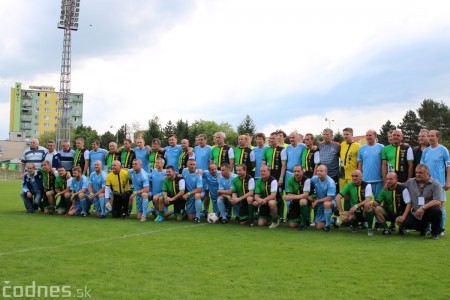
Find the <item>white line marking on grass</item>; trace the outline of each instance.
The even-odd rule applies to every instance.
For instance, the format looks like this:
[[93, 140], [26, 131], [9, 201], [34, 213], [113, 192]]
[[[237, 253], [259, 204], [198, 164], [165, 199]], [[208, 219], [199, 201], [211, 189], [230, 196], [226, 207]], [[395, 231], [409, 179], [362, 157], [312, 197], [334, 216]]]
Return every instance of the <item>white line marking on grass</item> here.
[[162, 229], [144, 232], [131, 234], [121, 235], [114, 237], [103, 238], [94, 240], [78, 242], [79, 243], [72, 243], [67, 245], [47, 246], [37, 247], [7, 252], [0, 252], [0, 256], [4, 256], [12, 254], [17, 254], [30, 252], [58, 248], [66, 246], [74, 246], [93, 243], [97, 243], [107, 241], [122, 239], [139, 236], [147, 235], [152, 234], [179, 229], [183, 229], [188, 228], [201, 226], [207, 224], [206, 223], [202, 224], [198, 224], [185, 226], [180, 226], [166, 229]]

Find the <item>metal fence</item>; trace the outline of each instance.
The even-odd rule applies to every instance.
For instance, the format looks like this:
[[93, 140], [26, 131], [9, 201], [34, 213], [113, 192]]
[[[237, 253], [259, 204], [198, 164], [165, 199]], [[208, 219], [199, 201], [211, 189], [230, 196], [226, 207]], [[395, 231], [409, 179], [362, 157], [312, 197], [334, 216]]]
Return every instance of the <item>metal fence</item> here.
[[7, 181], [22, 180], [21, 176], [20, 171], [16, 170], [17, 171], [2, 169], [0, 169], [0, 181]]

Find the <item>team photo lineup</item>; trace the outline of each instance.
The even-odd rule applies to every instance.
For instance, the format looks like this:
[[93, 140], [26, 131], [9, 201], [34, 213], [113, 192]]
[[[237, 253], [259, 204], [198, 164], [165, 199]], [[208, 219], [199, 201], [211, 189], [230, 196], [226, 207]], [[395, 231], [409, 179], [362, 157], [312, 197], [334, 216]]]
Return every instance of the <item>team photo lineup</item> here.
[[312, 134], [286, 133], [280, 130], [272, 133], [267, 137], [263, 133], [238, 135], [237, 147], [233, 148], [225, 144], [225, 134], [219, 131], [214, 134], [214, 146], [207, 145], [207, 135], [199, 134], [195, 139], [195, 145], [191, 146], [186, 138], [179, 142], [175, 135], [168, 136], [168, 146], [162, 147], [160, 139], [153, 139], [150, 145], [145, 145], [144, 138], [136, 137], [134, 148], [131, 140], [125, 139], [120, 147], [114, 142], [110, 142], [106, 151], [97, 140], [86, 146], [82, 137], [75, 138], [75, 149], [71, 149], [71, 141], [61, 142], [62, 151], [56, 151], [55, 141], [48, 141], [46, 147], [40, 146], [38, 139], [32, 139], [22, 158], [22, 172], [23, 180], [21, 196], [27, 213], [41, 212], [51, 215], [57, 215], [106, 218], [135, 219], [144, 223], [151, 220], [157, 223], [171, 221], [200, 223], [204, 222], [224, 224], [233, 223], [250, 227], [267, 227], [271, 229], [284, 226], [301, 231], [311, 228], [328, 232], [345, 226], [352, 232], [365, 232], [369, 237], [375, 234], [390, 235], [395, 231], [400, 235], [416, 233], [436, 240], [445, 235], [446, 212], [444, 206], [447, 191], [450, 187], [450, 159], [448, 149], [440, 144], [440, 131], [422, 129], [419, 134], [419, 146], [413, 148], [404, 142], [401, 130], [392, 130], [389, 134], [389, 145], [378, 144], [376, 131], [368, 130], [365, 136], [367, 144], [361, 145], [353, 140], [353, 128], [344, 128], [342, 143], [333, 141], [333, 131], [327, 127], [322, 133], [323, 141], [317, 142]]

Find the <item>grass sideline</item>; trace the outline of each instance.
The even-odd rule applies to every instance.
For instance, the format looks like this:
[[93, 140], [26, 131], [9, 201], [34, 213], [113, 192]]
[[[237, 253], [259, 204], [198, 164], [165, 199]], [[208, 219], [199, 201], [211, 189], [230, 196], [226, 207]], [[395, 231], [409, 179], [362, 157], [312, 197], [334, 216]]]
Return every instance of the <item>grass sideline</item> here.
[[450, 272], [448, 268], [449, 239], [445, 237], [437, 241], [426, 239], [413, 232], [404, 237], [395, 235], [387, 237], [379, 235], [368, 237], [365, 231], [353, 235], [347, 227], [327, 233], [311, 229], [301, 232], [283, 226], [274, 230], [266, 228], [249, 228], [231, 224], [226, 225], [169, 221], [158, 224], [152, 221], [142, 223], [134, 219], [122, 220], [56, 216], [46, 216], [42, 214], [26, 215], [19, 196], [20, 184], [17, 180], [0, 182], [0, 259], [1, 263], [0, 276], [1, 285], [26, 286], [34, 282], [40, 286], [71, 286], [73, 296], [76, 289], [83, 289], [86, 285], [92, 299], [237, 299], [321, 299], [325, 298], [342, 299], [378, 299], [382, 298], [403, 299], [447, 299], [450, 294]]

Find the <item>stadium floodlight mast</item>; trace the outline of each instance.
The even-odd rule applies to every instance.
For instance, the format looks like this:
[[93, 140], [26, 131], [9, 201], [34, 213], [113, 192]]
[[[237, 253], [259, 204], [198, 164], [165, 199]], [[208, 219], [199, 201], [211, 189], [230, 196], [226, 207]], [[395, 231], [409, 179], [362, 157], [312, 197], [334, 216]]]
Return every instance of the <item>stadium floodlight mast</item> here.
[[74, 31], [78, 30], [79, 15], [80, 9], [80, 0], [61, 0], [61, 14], [57, 27], [64, 30], [64, 39], [62, 57], [60, 81], [60, 87], [58, 105], [58, 113], [56, 137], [57, 150], [61, 149], [61, 142], [64, 140], [70, 140], [71, 122], [70, 112], [71, 106], [70, 96], [71, 84], [71, 31], [74, 30]]

